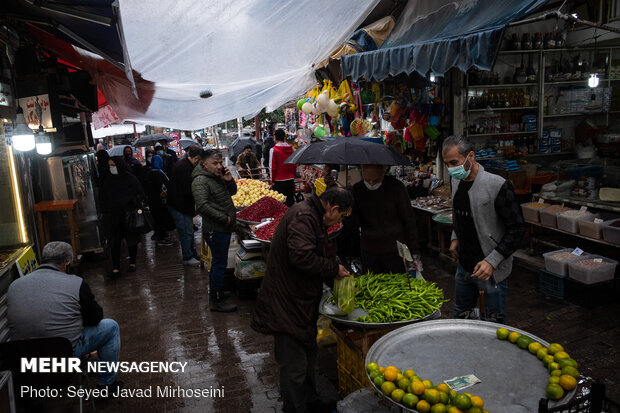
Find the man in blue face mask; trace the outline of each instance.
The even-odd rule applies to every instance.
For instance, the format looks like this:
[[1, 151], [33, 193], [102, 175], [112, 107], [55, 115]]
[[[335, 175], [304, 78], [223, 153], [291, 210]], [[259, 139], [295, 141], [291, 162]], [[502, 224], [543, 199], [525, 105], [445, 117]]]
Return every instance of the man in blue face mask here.
[[480, 291], [484, 291], [487, 316], [501, 322], [505, 321], [505, 305], [507, 289], [507, 277], [511, 274], [513, 254], [516, 250], [524, 234], [524, 220], [511, 183], [502, 177], [485, 171], [484, 167], [476, 162], [472, 143], [462, 136], [450, 136], [444, 140], [442, 152], [443, 161], [452, 179], [453, 214], [454, 230], [452, 234], [450, 252], [458, 262], [455, 283], [455, 316], [462, 317], [476, 306]]

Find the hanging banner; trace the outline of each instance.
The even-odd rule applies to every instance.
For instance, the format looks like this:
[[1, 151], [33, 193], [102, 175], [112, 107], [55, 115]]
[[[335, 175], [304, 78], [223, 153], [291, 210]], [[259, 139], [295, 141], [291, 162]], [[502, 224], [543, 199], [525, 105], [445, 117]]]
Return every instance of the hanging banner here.
[[[24, 116], [29, 128], [36, 130], [38, 130], [40, 124], [46, 131], [54, 129], [50, 107], [50, 102], [48, 93], [42, 95], [32, 96], [18, 99], [18, 105], [23, 109]], [[41, 119], [39, 119], [38, 113], [40, 109]]]
[[100, 129], [119, 122], [120, 120], [110, 105], [104, 105], [96, 112], [92, 113], [92, 124], [95, 130]]

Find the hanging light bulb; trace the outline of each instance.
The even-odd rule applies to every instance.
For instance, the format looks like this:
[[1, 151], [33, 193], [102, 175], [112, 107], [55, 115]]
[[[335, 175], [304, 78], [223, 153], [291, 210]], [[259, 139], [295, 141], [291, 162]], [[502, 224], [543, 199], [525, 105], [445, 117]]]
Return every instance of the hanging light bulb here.
[[431, 83], [434, 83], [436, 79], [435, 75], [433, 75], [435, 74], [431, 72], [430, 75], [429, 79]]
[[17, 114], [15, 122], [15, 127], [13, 131], [12, 142], [13, 140], [13, 149], [20, 151], [29, 151], [35, 148], [35, 139], [33, 134], [31, 130], [27, 125], [24, 117], [22, 108], [18, 106], [17, 110]]
[[52, 151], [52, 146], [50, 137], [44, 131], [42, 126], [39, 127], [39, 132], [35, 139], [36, 143], [36, 150], [38, 154], [43, 155], [49, 155]]
[[598, 74], [591, 74], [590, 78], [588, 80], [588, 84], [590, 88], [596, 88], [599, 84], [599, 79], [597, 75]]

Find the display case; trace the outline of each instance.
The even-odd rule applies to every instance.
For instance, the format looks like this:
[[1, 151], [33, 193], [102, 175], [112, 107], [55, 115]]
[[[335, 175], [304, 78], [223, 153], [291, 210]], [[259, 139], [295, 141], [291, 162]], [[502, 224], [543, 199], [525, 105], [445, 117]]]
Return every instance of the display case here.
[[[103, 250], [100, 236], [101, 232], [97, 201], [98, 197], [98, 189], [95, 184], [96, 178], [96, 165], [93, 153], [85, 153], [73, 155], [49, 157], [38, 161], [38, 189], [41, 197], [39, 201], [50, 200], [65, 200], [76, 199], [78, 212], [80, 252], [99, 252]], [[69, 221], [64, 212], [50, 212], [48, 216], [49, 227], [51, 239], [64, 240], [69, 241], [70, 237]]]

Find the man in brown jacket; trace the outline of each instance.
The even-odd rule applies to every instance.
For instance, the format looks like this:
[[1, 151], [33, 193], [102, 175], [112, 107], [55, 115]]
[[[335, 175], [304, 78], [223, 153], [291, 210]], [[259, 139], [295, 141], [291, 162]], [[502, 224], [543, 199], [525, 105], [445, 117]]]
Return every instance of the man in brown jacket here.
[[284, 412], [331, 412], [332, 408], [319, 400], [316, 391], [314, 372], [317, 349], [316, 343], [318, 314], [323, 282], [349, 275], [348, 271], [327, 254], [328, 239], [326, 229], [339, 222], [351, 212], [352, 195], [343, 188], [333, 187], [328, 189], [319, 197], [315, 196], [291, 207], [281, 220], [273, 236], [266, 272], [256, 303], [251, 327], [261, 333], [274, 335], [274, 355], [280, 369], [280, 387]]

